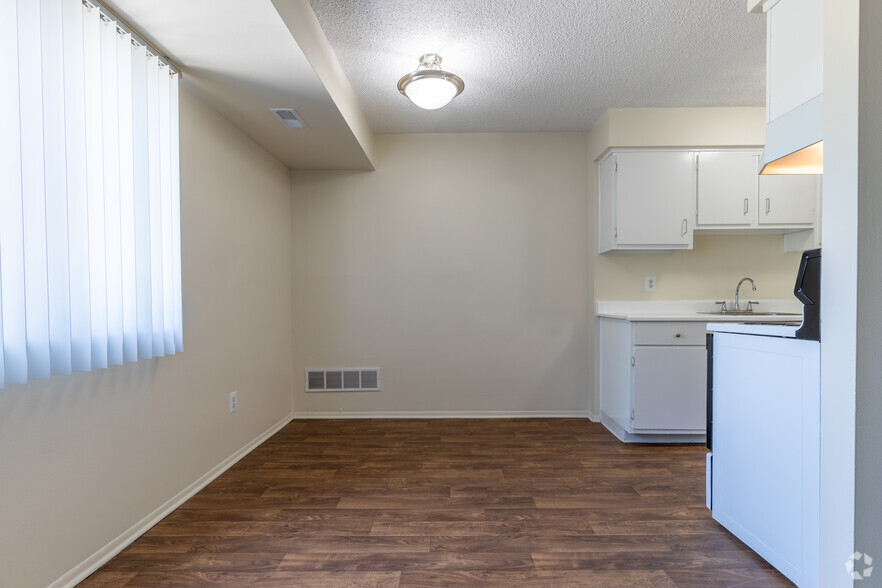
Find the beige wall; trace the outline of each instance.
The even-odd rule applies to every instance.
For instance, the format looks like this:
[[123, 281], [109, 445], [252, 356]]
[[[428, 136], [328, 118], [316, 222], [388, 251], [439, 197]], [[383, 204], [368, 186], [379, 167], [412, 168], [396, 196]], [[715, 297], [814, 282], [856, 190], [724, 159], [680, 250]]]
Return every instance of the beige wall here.
[[[185, 89], [181, 96], [182, 221], [185, 352], [176, 356], [7, 388], [0, 396], [0, 560], [0, 586], [18, 587], [45, 586], [92, 555], [291, 412], [291, 309], [290, 184], [288, 171]], [[239, 412], [228, 414], [228, 392], [239, 389]]]
[[[765, 141], [763, 108], [701, 108], [693, 109], [611, 109], [589, 134], [528, 134], [378, 135], [376, 172], [293, 172], [295, 279], [295, 412], [317, 414], [487, 414], [576, 412], [598, 414], [593, 384], [595, 325], [594, 299], [645, 300], [731, 298], [738, 279], [751, 275], [758, 283], [758, 299], [790, 299], [799, 254], [785, 254], [781, 235], [698, 235], [693, 250], [671, 254], [596, 254], [596, 161], [610, 146], [760, 146]], [[304, 393], [302, 381], [303, 368], [382, 367], [384, 390], [378, 393]], [[657, 276], [658, 292], [644, 292], [644, 275]]]
[[719, 147], [746, 146], [762, 147], [765, 142], [765, 108], [722, 107], [718, 108], [659, 108], [609, 109], [604, 116], [608, 121], [608, 134], [607, 145], [613, 147]]
[[[293, 172], [296, 374], [294, 405], [297, 413], [372, 414], [583, 414], [589, 407], [592, 383], [591, 223], [587, 134], [505, 134], [377, 135], [375, 172]], [[381, 367], [383, 384], [382, 392], [304, 393], [302, 381], [303, 368]]]
[[[753, 278], [758, 284], [756, 293], [750, 292], [750, 300], [777, 299], [792, 299], [794, 283], [801, 253], [784, 253], [782, 235], [695, 235], [694, 249], [670, 254], [609, 254], [597, 255], [595, 261], [597, 278], [593, 289], [597, 300], [656, 300], [701, 299], [733, 300], [736, 283], [744, 276]], [[645, 292], [644, 283], [645, 276], [657, 276], [657, 292]], [[742, 288], [742, 294], [750, 289]]]

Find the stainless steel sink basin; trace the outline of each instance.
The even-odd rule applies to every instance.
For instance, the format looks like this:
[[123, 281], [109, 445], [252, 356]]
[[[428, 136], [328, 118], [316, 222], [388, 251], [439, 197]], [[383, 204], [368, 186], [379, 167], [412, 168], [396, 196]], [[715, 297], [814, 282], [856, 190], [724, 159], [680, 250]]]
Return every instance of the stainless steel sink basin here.
[[728, 311], [724, 312], [718, 311], [712, 311], [710, 312], [698, 312], [697, 314], [725, 316], [802, 316], [801, 313], [775, 312], [741, 311]]

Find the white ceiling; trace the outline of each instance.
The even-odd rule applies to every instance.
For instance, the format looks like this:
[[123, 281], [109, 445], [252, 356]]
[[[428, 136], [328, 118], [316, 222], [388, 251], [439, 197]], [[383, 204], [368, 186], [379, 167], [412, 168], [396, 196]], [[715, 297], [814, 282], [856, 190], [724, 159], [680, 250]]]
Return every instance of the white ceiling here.
[[[362, 0], [310, 0], [316, 15], [375, 133], [423, 132], [550, 131], [589, 130], [608, 107], [764, 106], [765, 70], [765, 15], [748, 14], [744, 0]], [[399, 77], [416, 68], [421, 53], [438, 52], [444, 60], [442, 67], [463, 78], [466, 90], [448, 106], [438, 111], [421, 111], [398, 93], [396, 86]]]
[[[413, 132], [588, 131], [608, 107], [755, 106], [764, 105], [765, 56], [765, 16], [747, 12], [744, 0], [259, 0], [105, 0], [114, 9], [183, 68], [184, 82], [232, 123], [292, 169], [372, 169], [372, 133]], [[416, 68], [419, 55], [428, 52], [441, 53], [444, 68], [462, 77], [466, 90], [444, 109], [421, 111], [396, 91], [398, 78]], [[267, 110], [271, 107], [294, 107], [310, 126], [309, 130], [288, 130]]]
[[[105, 0], [107, 4], [182, 68], [184, 83], [242, 131], [292, 169], [371, 169], [372, 164], [320, 78], [270, 0], [149, 0]], [[310, 129], [288, 129], [268, 110], [272, 107], [292, 107], [300, 114]]]

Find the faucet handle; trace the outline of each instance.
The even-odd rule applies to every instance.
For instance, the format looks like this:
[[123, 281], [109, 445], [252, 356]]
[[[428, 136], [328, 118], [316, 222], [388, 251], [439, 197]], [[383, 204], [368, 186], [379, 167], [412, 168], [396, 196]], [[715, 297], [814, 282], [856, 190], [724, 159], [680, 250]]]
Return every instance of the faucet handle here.
[[727, 302], [725, 301], [714, 301], [714, 304], [720, 304], [721, 306], [720, 311], [721, 313], [725, 313], [728, 311], [727, 306]]
[[752, 311], [753, 310], [752, 306], [760, 304], [760, 302], [758, 301], [748, 301], [746, 310], [748, 311]]

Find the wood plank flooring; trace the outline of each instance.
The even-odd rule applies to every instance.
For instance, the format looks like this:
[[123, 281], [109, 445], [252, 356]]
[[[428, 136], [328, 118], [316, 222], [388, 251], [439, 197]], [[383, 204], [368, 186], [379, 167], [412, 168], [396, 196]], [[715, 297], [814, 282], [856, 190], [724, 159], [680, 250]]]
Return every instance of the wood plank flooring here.
[[792, 585], [712, 519], [704, 504], [704, 447], [692, 445], [649, 446], [620, 443], [599, 424], [577, 419], [460, 420], [335, 420], [293, 421], [80, 584], [87, 587], [130, 586], [464, 586], [487, 585], [528, 586], [752, 587]]

